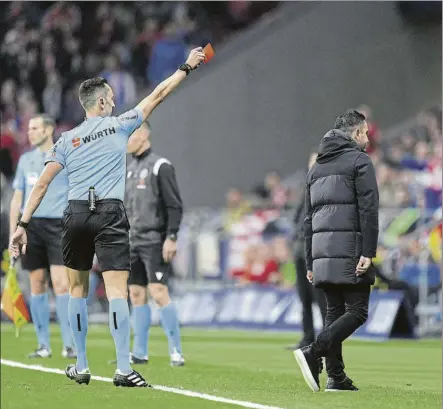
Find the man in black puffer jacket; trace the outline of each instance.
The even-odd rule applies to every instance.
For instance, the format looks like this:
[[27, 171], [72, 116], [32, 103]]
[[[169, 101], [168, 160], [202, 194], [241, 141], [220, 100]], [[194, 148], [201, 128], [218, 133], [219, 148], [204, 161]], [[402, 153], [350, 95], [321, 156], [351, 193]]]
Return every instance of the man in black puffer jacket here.
[[317, 159], [307, 176], [305, 232], [305, 246], [307, 269], [307, 278], [317, 287], [323, 288], [327, 302], [327, 312], [325, 328], [310, 346], [293, 351], [307, 383], [314, 392], [320, 390], [318, 358], [325, 357], [328, 376], [326, 391], [358, 390], [344, 372], [344, 365], [342, 355], [342, 343], [367, 320], [370, 287], [374, 282], [374, 273], [371, 267], [371, 258], [375, 257], [377, 248], [379, 197], [374, 167], [369, 157], [364, 151], [368, 141], [368, 128], [364, 115], [351, 109], [337, 118], [334, 129], [327, 133], [321, 141]]

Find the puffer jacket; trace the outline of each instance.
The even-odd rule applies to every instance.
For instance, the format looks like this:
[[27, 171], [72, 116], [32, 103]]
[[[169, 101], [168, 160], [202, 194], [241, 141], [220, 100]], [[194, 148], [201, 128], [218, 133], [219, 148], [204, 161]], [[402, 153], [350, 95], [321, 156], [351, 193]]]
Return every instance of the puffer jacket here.
[[306, 217], [304, 222], [305, 240], [305, 252], [307, 269], [313, 271], [315, 287], [322, 287], [326, 285], [373, 284], [375, 278], [372, 268], [358, 278], [355, 272], [360, 256], [375, 258], [378, 239], [378, 224], [379, 196], [374, 167], [368, 155], [359, 147], [355, 141], [339, 130], [332, 130], [323, 137], [316, 162], [308, 174], [305, 198]]

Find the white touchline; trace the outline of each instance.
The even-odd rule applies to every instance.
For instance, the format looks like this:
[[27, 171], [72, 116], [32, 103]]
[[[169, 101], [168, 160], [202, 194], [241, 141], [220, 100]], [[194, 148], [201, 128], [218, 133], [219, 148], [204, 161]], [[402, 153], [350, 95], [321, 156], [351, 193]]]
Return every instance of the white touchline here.
[[[183, 389], [179, 389], [160, 385], [152, 385], [153, 389], [171, 393], [213, 401], [223, 403], [254, 409], [284, 409], [279, 407], [259, 404], [251, 402], [230, 399]], [[4, 359], [0, 359], [0, 364], [7, 366], [50, 373], [65, 375], [64, 370], [53, 368], [49, 368], [38, 365], [30, 365]], [[112, 382], [111, 378], [96, 376], [90, 377], [94, 380], [105, 382]]]

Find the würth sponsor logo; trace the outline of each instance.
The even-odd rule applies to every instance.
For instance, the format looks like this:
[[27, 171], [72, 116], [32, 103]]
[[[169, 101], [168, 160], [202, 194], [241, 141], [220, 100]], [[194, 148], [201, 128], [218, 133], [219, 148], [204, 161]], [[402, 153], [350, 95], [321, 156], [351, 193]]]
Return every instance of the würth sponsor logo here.
[[114, 127], [106, 129], [97, 132], [93, 134], [88, 135], [82, 138], [83, 143], [88, 143], [104, 137], [105, 136], [116, 133], [116, 131]]
[[80, 138], [73, 138], [72, 140], [72, 144], [74, 148], [76, 148], [80, 146]]

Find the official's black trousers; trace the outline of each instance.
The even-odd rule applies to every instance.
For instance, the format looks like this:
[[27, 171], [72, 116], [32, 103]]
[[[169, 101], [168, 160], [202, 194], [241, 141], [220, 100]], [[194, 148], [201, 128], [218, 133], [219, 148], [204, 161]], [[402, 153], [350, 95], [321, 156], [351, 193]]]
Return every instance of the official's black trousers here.
[[370, 285], [329, 285], [324, 288], [327, 304], [327, 312], [325, 329], [318, 335], [317, 339], [312, 345], [312, 349], [317, 357], [326, 357], [326, 368], [329, 377], [336, 379], [340, 381], [346, 376], [344, 372], [344, 365], [342, 353], [342, 342], [357, 330], [367, 320], [370, 289]]
[[326, 312], [326, 300], [325, 295], [322, 289], [317, 289], [307, 280], [306, 275], [307, 273], [305, 259], [302, 257], [295, 257], [296, 275], [297, 280], [296, 282], [296, 286], [302, 306], [303, 339], [309, 343], [313, 342], [315, 339], [315, 333], [313, 319], [312, 306], [315, 301], [318, 304], [322, 315], [323, 324], [325, 324]]

